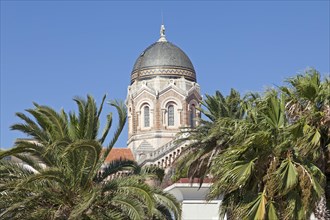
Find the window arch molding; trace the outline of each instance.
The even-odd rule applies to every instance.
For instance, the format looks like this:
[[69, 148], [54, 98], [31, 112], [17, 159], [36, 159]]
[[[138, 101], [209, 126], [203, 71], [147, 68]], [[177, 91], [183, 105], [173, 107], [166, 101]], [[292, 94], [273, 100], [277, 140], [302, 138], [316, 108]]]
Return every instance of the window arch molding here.
[[136, 112], [139, 123], [139, 125], [138, 127], [142, 130], [147, 130], [153, 127], [153, 112], [154, 106], [152, 101], [147, 99], [143, 99], [145, 100], [141, 100], [137, 105], [137, 107]]
[[180, 101], [178, 99], [174, 98], [170, 97], [172, 98], [165, 99], [162, 103], [161, 106], [163, 118], [163, 125], [169, 128], [177, 128], [181, 126], [181, 117], [182, 105]]
[[168, 98], [162, 101], [161, 106], [162, 109], [165, 109], [168, 105], [168, 104], [172, 102], [173, 104], [174, 102], [176, 106], [177, 104], [178, 109], [182, 109], [182, 104], [180, 100], [176, 98], [172, 97], [171, 97], [169, 98]]
[[149, 99], [142, 99], [144, 100], [140, 100], [137, 104], [136, 107], [137, 105], [137, 111], [142, 110], [140, 109], [144, 106], [142, 105], [147, 105], [145, 104], [149, 105], [150, 109], [154, 109], [154, 105], [152, 101]]

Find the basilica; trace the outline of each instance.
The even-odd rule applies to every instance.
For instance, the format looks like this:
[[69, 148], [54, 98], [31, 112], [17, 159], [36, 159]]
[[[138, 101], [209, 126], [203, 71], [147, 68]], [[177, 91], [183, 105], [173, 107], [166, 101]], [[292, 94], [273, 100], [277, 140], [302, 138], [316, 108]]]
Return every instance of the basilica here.
[[196, 109], [201, 101], [200, 88], [196, 81], [196, 74], [192, 63], [189, 58], [180, 48], [169, 42], [165, 37], [165, 28], [162, 24], [159, 40], [145, 49], [136, 60], [131, 73], [131, 83], [128, 87], [126, 103], [128, 112], [128, 147], [132, 152], [136, 161], [140, 164], [156, 165], [163, 168], [170, 166], [172, 162], [180, 153], [184, 146], [175, 145], [174, 141], [178, 133], [181, 129], [196, 126], [196, 117], [200, 116]]
[[[167, 40], [165, 34], [165, 27], [161, 24], [160, 37], [157, 41], [146, 48], [138, 57], [133, 67], [131, 74], [131, 82], [127, 90], [126, 104], [128, 112], [128, 134], [127, 149], [114, 149], [110, 152], [109, 160], [122, 158], [133, 159], [142, 166], [147, 165], [162, 167], [167, 173], [173, 162], [187, 145], [185, 142], [177, 142], [176, 140], [182, 137], [180, 131], [197, 126], [198, 120], [201, 116], [198, 110], [202, 99], [200, 92], [200, 87], [197, 81], [197, 75], [190, 59], [180, 48]], [[218, 210], [222, 199], [206, 202], [205, 197], [209, 189], [211, 183], [205, 181], [201, 187], [198, 183], [191, 183], [186, 178], [167, 186], [164, 190], [173, 194], [182, 205], [182, 218], [188, 220], [203, 220], [218, 219]]]

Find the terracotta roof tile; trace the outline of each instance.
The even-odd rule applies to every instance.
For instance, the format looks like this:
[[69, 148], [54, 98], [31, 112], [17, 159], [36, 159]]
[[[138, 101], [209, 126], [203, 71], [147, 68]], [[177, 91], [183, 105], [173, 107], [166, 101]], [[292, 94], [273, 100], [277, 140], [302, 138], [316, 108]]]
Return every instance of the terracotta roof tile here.
[[[199, 183], [200, 182], [199, 178], [195, 178], [194, 177], [193, 182], [190, 182], [192, 181], [188, 178], [181, 178], [175, 183]], [[203, 183], [212, 183], [212, 180], [209, 178], [204, 178]]]
[[105, 162], [108, 163], [109, 163], [114, 160], [121, 159], [135, 160], [134, 159], [134, 157], [130, 149], [128, 148], [113, 148], [110, 152], [106, 158]]

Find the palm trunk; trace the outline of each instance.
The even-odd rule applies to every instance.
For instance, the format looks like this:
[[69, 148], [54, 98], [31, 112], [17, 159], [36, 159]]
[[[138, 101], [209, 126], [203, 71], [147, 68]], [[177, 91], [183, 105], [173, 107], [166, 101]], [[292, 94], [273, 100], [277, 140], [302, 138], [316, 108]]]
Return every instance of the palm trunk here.
[[[325, 192], [320, 199], [317, 204], [315, 211], [315, 215], [316, 219], [321, 220], [326, 220], [330, 219], [330, 213], [327, 207], [327, 188], [328, 184], [327, 177], [326, 171], [327, 173], [326, 164], [326, 154], [321, 146], [320, 150], [321, 158], [320, 156], [319, 163], [319, 167], [323, 173], [326, 177], [325, 189], [324, 187]], [[321, 137], [320, 142], [321, 142], [320, 145], [324, 147], [322, 138]]]
[[325, 196], [323, 195], [317, 204], [315, 211], [315, 213], [314, 213], [317, 220], [326, 220], [330, 219], [330, 214], [328, 210], [327, 209]]

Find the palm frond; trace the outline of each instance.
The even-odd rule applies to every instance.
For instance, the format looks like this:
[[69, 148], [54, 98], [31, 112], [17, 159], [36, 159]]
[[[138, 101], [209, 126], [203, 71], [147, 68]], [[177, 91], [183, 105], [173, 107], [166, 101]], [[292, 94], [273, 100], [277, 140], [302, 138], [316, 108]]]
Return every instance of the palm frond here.
[[101, 182], [103, 181], [110, 176], [120, 171], [125, 171], [131, 173], [133, 173], [135, 169], [136, 170], [138, 166], [136, 162], [134, 161], [124, 159], [120, 159], [118, 160], [114, 160], [112, 161], [103, 168], [102, 169], [100, 173], [96, 176], [94, 180], [97, 182]]
[[121, 132], [123, 129], [127, 119], [127, 115], [126, 108], [123, 102], [116, 101], [112, 101], [111, 103], [110, 101], [110, 105], [115, 107], [117, 111], [119, 118], [119, 122], [112, 138], [108, 145], [104, 155], [103, 154], [103, 159], [105, 159], [105, 158], [113, 147], [114, 145], [117, 141]]
[[264, 192], [261, 192], [256, 199], [247, 206], [246, 210], [250, 210], [247, 213], [247, 218], [250, 219], [258, 220], [262, 220], [265, 218], [266, 214], [266, 209], [267, 201], [266, 196]]
[[278, 170], [277, 171], [278, 176], [279, 174], [280, 185], [280, 189], [282, 192], [282, 194], [286, 194], [288, 192], [297, 185], [298, 181], [298, 173], [295, 166], [289, 157], [288, 159], [283, 160]]

